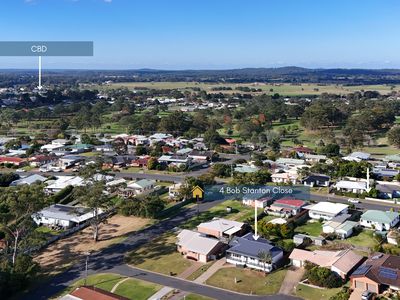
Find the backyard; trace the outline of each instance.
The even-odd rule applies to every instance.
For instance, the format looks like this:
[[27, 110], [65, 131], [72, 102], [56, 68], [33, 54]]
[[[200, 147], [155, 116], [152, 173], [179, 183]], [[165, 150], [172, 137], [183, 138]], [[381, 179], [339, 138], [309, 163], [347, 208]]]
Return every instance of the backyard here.
[[301, 233], [313, 236], [319, 236], [322, 232], [322, 224], [318, 221], [312, 220], [314, 221], [309, 221], [303, 225], [297, 227], [295, 230], [296, 233]]

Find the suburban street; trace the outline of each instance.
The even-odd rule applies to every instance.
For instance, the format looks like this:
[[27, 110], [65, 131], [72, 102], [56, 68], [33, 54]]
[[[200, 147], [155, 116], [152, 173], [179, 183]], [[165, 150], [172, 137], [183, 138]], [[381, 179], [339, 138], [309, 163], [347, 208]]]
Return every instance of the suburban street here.
[[[272, 299], [283, 300], [297, 298], [282, 295], [264, 296], [249, 296], [241, 295], [221, 289], [203, 285], [164, 275], [149, 272], [130, 267], [124, 263], [124, 255], [128, 252], [158, 236], [167, 231], [172, 231], [178, 226], [190, 218], [194, 217], [198, 211], [196, 206], [191, 208], [183, 208], [180, 214], [139, 231], [132, 235], [122, 242], [114, 245], [90, 256], [88, 267], [89, 274], [103, 272], [110, 272], [134, 277], [156, 283], [218, 299], [224, 300], [239, 299]], [[21, 297], [21, 299], [37, 300], [42, 299], [47, 299], [63, 290], [75, 281], [85, 276], [85, 262], [81, 261], [65, 272], [60, 274], [36, 287], [27, 294]], [[200, 203], [199, 210], [202, 212], [208, 210], [222, 201]]]

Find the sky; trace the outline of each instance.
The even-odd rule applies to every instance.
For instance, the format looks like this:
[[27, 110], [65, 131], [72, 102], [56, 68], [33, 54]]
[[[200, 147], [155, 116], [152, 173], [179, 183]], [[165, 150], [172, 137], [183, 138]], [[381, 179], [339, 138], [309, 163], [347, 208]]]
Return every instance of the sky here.
[[[0, 41], [94, 41], [94, 57], [43, 57], [43, 68], [102, 69], [133, 69], [142, 68], [165, 69], [228, 69], [232, 68], [297, 66], [313, 68], [400, 68], [400, 1], [395, 0], [209, 0], [0, 0]], [[0, 68], [36, 68], [38, 63], [36, 57], [0, 57]]]

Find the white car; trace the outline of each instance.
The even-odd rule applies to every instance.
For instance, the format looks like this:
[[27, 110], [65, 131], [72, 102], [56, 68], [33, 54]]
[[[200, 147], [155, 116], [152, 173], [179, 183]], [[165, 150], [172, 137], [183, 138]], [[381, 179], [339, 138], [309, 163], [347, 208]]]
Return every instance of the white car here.
[[20, 173], [21, 172], [27, 172], [23, 169], [16, 169], [16, 172]]
[[349, 197], [348, 202], [353, 203], [359, 203], [361, 202], [357, 199], [350, 198]]

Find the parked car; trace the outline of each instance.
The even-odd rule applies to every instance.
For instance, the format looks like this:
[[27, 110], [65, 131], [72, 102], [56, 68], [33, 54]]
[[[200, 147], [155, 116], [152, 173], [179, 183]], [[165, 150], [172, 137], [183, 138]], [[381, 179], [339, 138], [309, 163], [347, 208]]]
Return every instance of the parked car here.
[[23, 169], [15, 169], [17, 170], [15, 171], [20, 173], [21, 172], [25, 172], [25, 170]]
[[348, 202], [353, 203], [359, 203], [361, 202], [357, 199], [350, 198], [349, 197]]
[[368, 300], [372, 299], [373, 295], [373, 293], [371, 291], [367, 290], [363, 292], [361, 296], [361, 300]]

